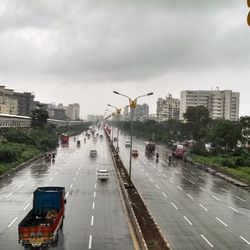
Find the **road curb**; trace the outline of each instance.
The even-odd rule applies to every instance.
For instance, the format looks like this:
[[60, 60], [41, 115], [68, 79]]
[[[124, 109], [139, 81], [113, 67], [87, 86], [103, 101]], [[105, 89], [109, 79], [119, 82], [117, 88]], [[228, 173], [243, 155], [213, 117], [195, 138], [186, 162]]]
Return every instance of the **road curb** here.
[[[115, 168], [116, 173], [118, 177], [119, 184], [121, 191], [127, 210], [129, 216], [138, 240], [140, 246], [142, 250], [154, 249], [170, 249], [169, 244], [155, 221], [152, 216], [144, 201], [137, 190], [136, 185], [132, 184], [133, 188], [131, 190], [130, 188], [126, 189], [125, 186], [127, 183], [122, 182], [124, 181], [121, 175], [121, 173], [117, 165], [117, 162], [122, 164], [125, 172], [122, 174], [127, 176], [127, 173], [119, 156], [111, 144], [110, 140], [108, 135], [106, 134], [107, 141], [109, 149]], [[146, 240], [142, 230], [143, 230], [144, 228], [144, 233], [150, 230], [144, 222], [148, 222], [152, 226], [150, 229], [156, 240], [152, 240], [152, 243], [151, 242], [147, 244], [148, 241]], [[138, 211], [137, 205], [140, 209], [143, 205], [142, 213], [146, 211], [146, 214], [141, 215], [141, 211]], [[132, 202], [133, 198], [135, 199], [139, 199], [137, 203]], [[141, 228], [140, 223], [137, 218], [140, 220], [143, 226], [143, 229]], [[156, 244], [156, 248], [152, 244]]]

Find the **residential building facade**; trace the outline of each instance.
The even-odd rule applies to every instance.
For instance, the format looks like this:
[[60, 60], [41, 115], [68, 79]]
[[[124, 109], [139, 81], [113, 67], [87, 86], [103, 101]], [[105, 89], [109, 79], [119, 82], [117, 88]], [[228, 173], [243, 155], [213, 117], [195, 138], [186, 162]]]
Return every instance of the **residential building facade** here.
[[31, 114], [31, 112], [34, 107], [34, 100], [35, 96], [31, 93], [27, 92], [22, 93], [14, 92], [14, 96], [17, 100], [18, 101], [18, 105], [17, 114], [21, 116], [30, 116]]
[[233, 121], [237, 121], [239, 118], [239, 104], [240, 96], [239, 92], [234, 92], [231, 90], [222, 90], [216, 89], [218, 90], [213, 90], [209, 91], [205, 90], [200, 90], [196, 91], [192, 90], [187, 90], [181, 91], [180, 110], [180, 120], [184, 120], [183, 114], [185, 113], [188, 107], [204, 106], [208, 109], [210, 113], [210, 117], [213, 119], [224, 119]]
[[15, 92], [11, 89], [6, 89], [5, 86], [0, 86], [0, 113], [2, 114], [6, 114], [17, 115], [18, 111], [18, 101], [15, 97], [13, 93]]
[[173, 98], [171, 94], [169, 94], [165, 99], [163, 98], [158, 98], [157, 105], [157, 120], [160, 122], [172, 119], [177, 120], [179, 119], [180, 111], [180, 100], [177, 98]]

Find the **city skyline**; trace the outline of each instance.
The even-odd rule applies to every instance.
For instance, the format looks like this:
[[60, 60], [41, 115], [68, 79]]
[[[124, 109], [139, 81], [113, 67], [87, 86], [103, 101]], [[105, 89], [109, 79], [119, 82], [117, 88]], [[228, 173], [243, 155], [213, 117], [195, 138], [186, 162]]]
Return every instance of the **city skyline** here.
[[228, 89], [241, 94], [240, 103], [240, 116], [250, 115], [248, 107], [248, 96], [250, 92], [250, 77], [249, 73], [250, 57], [248, 52], [250, 41], [250, 29], [246, 22], [247, 14], [249, 10], [245, 2], [232, 0], [210, 1], [195, 1], [187, 2], [182, 0], [128, 1], [124, 2], [85, 0], [51, 2], [41, 1], [12, 1], [2, 0], [0, 6], [1, 27], [0, 32], [0, 64], [1, 68], [0, 75], [1, 84], [20, 92], [30, 92], [35, 93], [36, 99], [43, 103], [55, 102], [60, 103], [79, 103], [81, 107], [80, 118], [86, 118], [88, 113], [103, 114], [107, 103], [120, 107], [127, 105], [127, 100], [113, 94], [114, 89], [133, 98], [145, 93], [154, 92], [154, 95], [139, 101], [140, 104], [144, 102], [150, 106], [150, 113], [156, 113], [156, 107], [157, 99], [170, 93], [176, 98], [180, 98], [180, 91], [188, 89], [195, 90]]

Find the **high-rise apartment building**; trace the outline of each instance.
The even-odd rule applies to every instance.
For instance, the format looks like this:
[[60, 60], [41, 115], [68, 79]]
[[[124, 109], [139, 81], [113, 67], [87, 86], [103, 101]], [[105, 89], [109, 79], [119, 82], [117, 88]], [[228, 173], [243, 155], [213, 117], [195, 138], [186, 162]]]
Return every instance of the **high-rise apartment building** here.
[[140, 121], [144, 121], [148, 119], [149, 117], [149, 106], [145, 103], [141, 105], [139, 104], [137, 105], [134, 111], [134, 120]]
[[177, 98], [173, 98], [171, 94], [170, 94], [165, 98], [167, 99], [162, 98], [158, 98], [157, 105], [157, 120], [160, 122], [172, 119], [178, 120], [179, 119], [180, 109], [180, 100]]
[[13, 93], [14, 91], [11, 89], [6, 89], [5, 86], [0, 86], [0, 113], [5, 114], [17, 115], [18, 109], [18, 101], [16, 97], [15, 97]]
[[35, 96], [31, 93], [27, 92], [22, 93], [14, 92], [13, 94], [16, 99], [17, 99], [18, 103], [18, 105], [17, 114], [21, 116], [30, 116], [31, 114], [31, 112], [34, 107], [34, 100]]
[[68, 105], [68, 109], [66, 109], [66, 113], [67, 117], [71, 120], [75, 120], [79, 119], [80, 109], [80, 105], [77, 103], [73, 103], [75, 104], [70, 104]]
[[213, 90], [209, 91], [205, 90], [200, 90], [196, 91], [192, 90], [187, 90], [181, 91], [180, 110], [180, 120], [184, 120], [183, 115], [186, 111], [188, 107], [192, 107], [201, 105], [206, 107], [210, 112], [210, 117], [213, 119], [225, 119], [233, 121], [237, 121], [239, 118], [239, 100], [240, 96], [239, 92], [232, 92], [232, 90], [222, 90], [216, 89], [218, 90]]

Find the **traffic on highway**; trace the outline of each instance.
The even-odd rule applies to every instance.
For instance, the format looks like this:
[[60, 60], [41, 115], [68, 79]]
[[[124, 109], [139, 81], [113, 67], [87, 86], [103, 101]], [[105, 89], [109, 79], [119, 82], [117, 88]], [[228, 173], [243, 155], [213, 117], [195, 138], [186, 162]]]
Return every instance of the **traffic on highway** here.
[[[79, 249], [135, 249], [136, 243], [133, 239], [133, 233], [121, 199], [110, 154], [105, 139], [98, 137], [94, 139], [82, 134], [74, 138], [71, 137], [68, 144], [63, 144], [58, 147], [54, 161], [50, 160], [46, 160], [42, 157], [30, 164], [25, 168], [14, 175], [1, 180], [0, 185], [0, 249], [21, 249], [25, 248], [18, 242], [18, 225], [27, 214], [33, 208], [33, 192], [39, 187], [47, 188], [57, 186], [65, 187], [65, 214], [62, 229], [58, 231], [58, 238], [56, 242], [47, 246], [46, 249], [54, 249], [67, 250], [71, 249], [75, 250]], [[93, 149], [96, 153], [94, 157], [89, 154]], [[99, 133], [103, 135], [100, 129]], [[99, 177], [96, 173], [100, 173]]]

